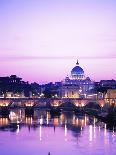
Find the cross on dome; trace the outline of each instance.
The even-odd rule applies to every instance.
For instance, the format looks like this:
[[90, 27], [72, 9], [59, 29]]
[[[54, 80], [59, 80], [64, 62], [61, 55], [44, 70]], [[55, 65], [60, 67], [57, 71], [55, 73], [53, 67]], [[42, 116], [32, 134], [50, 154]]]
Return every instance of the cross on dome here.
[[77, 61], [76, 65], [79, 65], [78, 58]]

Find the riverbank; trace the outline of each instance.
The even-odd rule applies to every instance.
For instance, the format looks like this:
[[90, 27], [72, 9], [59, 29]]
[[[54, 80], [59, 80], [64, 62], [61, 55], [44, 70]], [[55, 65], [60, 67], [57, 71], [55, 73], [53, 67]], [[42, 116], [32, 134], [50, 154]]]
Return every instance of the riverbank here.
[[107, 128], [112, 129], [114, 129], [114, 127], [116, 131], [116, 114], [116, 113], [112, 112], [99, 112], [99, 113], [92, 109], [90, 110], [85, 110], [85, 112], [87, 115], [96, 117], [96, 118], [105, 123], [106, 123], [107, 127]]

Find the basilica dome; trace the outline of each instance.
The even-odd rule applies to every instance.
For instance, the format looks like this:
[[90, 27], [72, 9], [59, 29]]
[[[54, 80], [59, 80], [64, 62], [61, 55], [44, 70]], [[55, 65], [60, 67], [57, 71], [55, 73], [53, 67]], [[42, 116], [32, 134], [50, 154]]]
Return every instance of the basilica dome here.
[[71, 71], [71, 75], [84, 75], [84, 71], [79, 65], [78, 60], [76, 64], [76, 65]]
[[79, 75], [84, 74], [84, 73], [83, 69], [79, 66], [76, 66], [72, 69], [71, 74], [75, 74]]
[[79, 66], [78, 59], [76, 65], [71, 71], [71, 80], [84, 80], [85, 79], [84, 70]]

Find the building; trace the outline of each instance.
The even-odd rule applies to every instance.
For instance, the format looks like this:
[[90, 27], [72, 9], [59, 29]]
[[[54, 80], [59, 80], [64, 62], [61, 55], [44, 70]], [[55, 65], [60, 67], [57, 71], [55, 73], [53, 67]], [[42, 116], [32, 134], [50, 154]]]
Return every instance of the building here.
[[106, 94], [105, 97], [106, 98], [112, 99], [116, 99], [116, 89], [108, 89]]
[[116, 81], [112, 79], [113, 80], [102, 80], [99, 82], [99, 86], [103, 88], [104, 87], [110, 89], [116, 89]]
[[62, 87], [62, 97], [65, 98], [79, 98], [80, 97], [79, 86], [78, 85], [70, 84], [64, 84]]
[[15, 75], [11, 75], [11, 76], [4, 77], [0, 77], [0, 97], [22, 97], [26, 96], [24, 97], [29, 97], [29, 93], [31, 90], [31, 88], [28, 82], [26, 82], [22, 81], [22, 78], [20, 78]]
[[86, 98], [87, 94], [90, 91], [94, 89], [94, 83], [90, 78], [85, 76], [84, 70], [79, 66], [79, 64], [78, 59], [76, 65], [71, 71], [71, 75], [66, 77], [64, 81], [62, 83], [62, 97], [73, 98]]
[[21, 92], [15, 92], [17, 93], [13, 92], [7, 92], [4, 94], [4, 98], [24, 98], [25, 96], [24, 97], [24, 92], [23, 91]]

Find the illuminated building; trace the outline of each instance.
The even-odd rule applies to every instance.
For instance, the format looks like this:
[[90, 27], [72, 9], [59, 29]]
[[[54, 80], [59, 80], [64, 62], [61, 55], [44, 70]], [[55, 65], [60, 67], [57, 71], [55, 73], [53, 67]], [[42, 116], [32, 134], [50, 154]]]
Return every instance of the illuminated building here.
[[89, 91], [94, 89], [94, 82], [90, 80], [90, 78], [89, 77], [85, 77], [84, 71], [79, 65], [78, 59], [76, 65], [71, 71], [71, 75], [66, 77], [64, 81], [62, 83], [62, 97], [76, 98], [83, 97], [81, 98], [86, 98], [86, 95]]
[[69, 98], [79, 98], [80, 97], [79, 86], [72, 84], [68, 85], [70, 84], [66, 85], [63, 85], [62, 88], [62, 97]]
[[21, 93], [16, 92], [18, 93], [10, 92], [6, 92], [5, 94], [5, 98], [24, 98], [25, 96], [24, 97], [24, 92], [19, 92]]
[[116, 99], [116, 89], [108, 89], [106, 94], [105, 97], [106, 98]]

